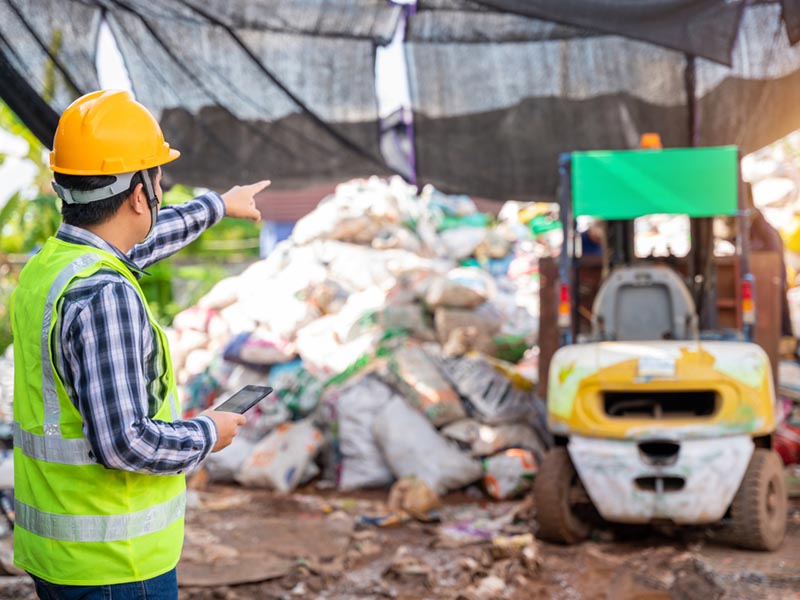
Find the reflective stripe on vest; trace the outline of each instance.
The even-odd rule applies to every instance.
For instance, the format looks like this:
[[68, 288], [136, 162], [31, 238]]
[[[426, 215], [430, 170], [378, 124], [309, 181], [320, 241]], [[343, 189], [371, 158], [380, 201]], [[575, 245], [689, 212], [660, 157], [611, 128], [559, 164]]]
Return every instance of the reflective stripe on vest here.
[[93, 464], [97, 462], [92, 456], [89, 441], [85, 438], [64, 438], [59, 435], [40, 436], [24, 430], [15, 421], [14, 426], [14, 446], [18, 448], [27, 456], [33, 459], [45, 462], [72, 465], [84, 465]]
[[97, 461], [90, 456], [91, 446], [86, 438], [66, 439], [61, 436], [60, 421], [60, 407], [50, 353], [49, 334], [52, 325], [55, 304], [63, 288], [76, 274], [102, 260], [100, 256], [93, 254], [85, 254], [68, 264], [55, 279], [49, 290], [44, 311], [41, 336], [42, 391], [44, 403], [44, 422], [43, 427], [44, 437], [23, 430], [16, 422], [14, 426], [14, 445], [22, 450], [25, 455], [37, 460], [62, 464], [79, 465], [93, 464]]
[[134, 513], [106, 516], [80, 516], [51, 513], [39, 510], [18, 500], [15, 501], [15, 521], [17, 525], [40, 536], [63, 541], [78, 542], [111, 542], [130, 539], [162, 530], [178, 519], [184, 517], [185, 507], [185, 491], [179, 495], [165, 502]]
[[178, 405], [175, 391], [174, 389], [170, 391], [169, 398], [169, 403], [171, 415], [173, 421], [178, 420], [180, 417]]
[[50, 353], [49, 334], [52, 325], [54, 305], [59, 296], [62, 289], [77, 273], [102, 260], [102, 257], [95, 254], [85, 254], [68, 264], [59, 274], [51, 286], [46, 301], [41, 337], [42, 390], [44, 401], [44, 418], [43, 431], [46, 436], [60, 436], [60, 409]]

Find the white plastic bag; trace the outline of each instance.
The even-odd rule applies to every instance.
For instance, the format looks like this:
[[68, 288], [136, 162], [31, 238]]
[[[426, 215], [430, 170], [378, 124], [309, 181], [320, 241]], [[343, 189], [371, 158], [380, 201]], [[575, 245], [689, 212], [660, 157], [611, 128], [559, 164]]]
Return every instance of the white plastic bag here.
[[495, 426], [483, 424], [473, 419], [464, 419], [451, 423], [442, 429], [442, 434], [449, 438], [469, 446], [474, 456], [488, 456], [508, 448], [520, 448], [530, 450], [539, 455], [543, 454], [546, 448], [534, 429], [525, 423], [511, 423], [496, 425]]
[[298, 330], [320, 316], [319, 310], [282, 289], [278, 282], [272, 282], [276, 289], [266, 290], [249, 289], [241, 291], [239, 305], [246, 316], [264, 325], [276, 335], [286, 340], [293, 340]]
[[199, 306], [193, 306], [182, 311], [175, 316], [173, 322], [173, 328], [180, 330], [192, 330], [206, 333], [209, 321], [214, 315], [214, 311], [208, 308], [203, 308]]
[[295, 349], [293, 344], [281, 338], [263, 327], [258, 327], [253, 333], [243, 333], [236, 336], [229, 341], [224, 350], [225, 359], [237, 363], [256, 365], [269, 365], [287, 362], [293, 358]]
[[238, 297], [237, 291], [241, 285], [241, 280], [237, 277], [229, 277], [221, 280], [214, 285], [213, 288], [198, 301], [198, 305], [200, 308], [220, 310], [235, 303]]
[[509, 499], [530, 489], [534, 477], [537, 471], [537, 462], [531, 451], [520, 449], [509, 449], [504, 452], [483, 460], [483, 464], [485, 472], [484, 483], [487, 493], [492, 497], [499, 500]]
[[205, 461], [205, 467], [208, 472], [211, 481], [223, 483], [231, 483], [235, 481], [235, 476], [245, 461], [249, 457], [256, 445], [255, 441], [251, 440], [244, 436], [238, 435], [233, 440], [229, 446], [218, 452], [209, 454]]
[[394, 350], [389, 360], [389, 366], [398, 387], [415, 407], [420, 411], [437, 427], [465, 417], [466, 413], [458, 395], [453, 389], [449, 382], [422, 348], [415, 345], [404, 345]]
[[377, 416], [393, 396], [392, 390], [374, 376], [366, 376], [340, 392], [336, 405], [339, 441], [339, 447], [342, 457], [342, 464], [337, 487], [343, 491], [388, 485], [394, 480], [394, 476], [385, 461], [373, 435], [371, 428]]
[[459, 227], [439, 232], [439, 237], [448, 251], [448, 256], [456, 260], [461, 260], [472, 255], [476, 248], [485, 240], [487, 233], [487, 229], [482, 227], [474, 227], [467, 226], [463, 227]]
[[291, 491], [301, 482], [303, 475], [319, 449], [323, 439], [321, 433], [307, 420], [281, 425], [260, 442], [255, 447], [236, 475], [235, 480], [246, 486], [271, 488], [281, 492]]
[[442, 307], [448, 307], [472, 309], [483, 303], [486, 299], [485, 295], [478, 291], [446, 277], [433, 277], [427, 288], [425, 296], [425, 303], [432, 310]]
[[430, 488], [440, 495], [465, 486], [481, 478], [483, 471], [480, 463], [458, 449], [453, 444], [442, 437], [425, 417], [399, 397], [395, 397], [386, 404], [374, 422], [372, 431], [392, 471], [397, 478], [416, 477], [426, 482]]
[[524, 421], [536, 413], [535, 400], [531, 383], [514, 372], [513, 365], [477, 355], [469, 355], [444, 361], [444, 370], [459, 392], [466, 400], [470, 414], [483, 423], [492, 424], [508, 423]]
[[308, 370], [321, 377], [326, 378], [342, 372], [363, 355], [372, 351], [376, 348], [382, 333], [376, 328], [345, 343], [341, 343], [336, 332], [338, 327], [342, 324], [341, 315], [329, 315], [316, 320], [299, 330], [296, 340], [297, 351]]

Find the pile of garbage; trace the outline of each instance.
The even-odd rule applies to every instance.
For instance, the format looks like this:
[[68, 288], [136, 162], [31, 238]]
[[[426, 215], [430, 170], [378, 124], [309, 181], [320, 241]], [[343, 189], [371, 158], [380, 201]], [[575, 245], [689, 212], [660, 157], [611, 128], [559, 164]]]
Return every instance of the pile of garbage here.
[[288, 491], [318, 476], [343, 490], [385, 486], [409, 477], [421, 481], [438, 496], [480, 481], [491, 498], [506, 499], [526, 491], [548, 442], [543, 401], [536, 399], [538, 311], [538, 259], [559, 246], [561, 231], [548, 205], [506, 203], [497, 218], [479, 211], [470, 197], [445, 195], [427, 186], [421, 192], [397, 178], [388, 181], [374, 178], [343, 183], [295, 226], [290, 238], [238, 276], [222, 280], [194, 306], [176, 316], [170, 333], [172, 353], [187, 417], [225, 399], [246, 384], [271, 385], [276, 391], [248, 413], [246, 429], [227, 450], [208, 457], [207, 468], [211, 479]]

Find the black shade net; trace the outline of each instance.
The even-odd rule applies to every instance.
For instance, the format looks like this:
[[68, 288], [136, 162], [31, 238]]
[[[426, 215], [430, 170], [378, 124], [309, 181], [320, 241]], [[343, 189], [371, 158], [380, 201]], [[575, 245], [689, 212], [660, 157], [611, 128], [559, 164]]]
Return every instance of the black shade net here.
[[[98, 0], [92, 1], [0, 0], [0, 31], [6, 43], [0, 47], [0, 65], [7, 63], [57, 115], [78, 95], [99, 87], [95, 63], [95, 51], [101, 18], [106, 19], [120, 48], [136, 97], [159, 118], [167, 140], [183, 154], [167, 171], [172, 180], [218, 188], [262, 178], [272, 178], [276, 188], [301, 188], [323, 181], [390, 172], [380, 153], [380, 131], [374, 79], [375, 46], [390, 41], [401, 12], [382, 0], [247, 2], [180, 0]], [[49, 147], [54, 131], [52, 115], [40, 116], [17, 112]], [[31, 90], [22, 90], [4, 78], [0, 93], [13, 108], [24, 103]]]
[[[493, 13], [475, 3], [440, 0], [422, 3], [410, 22], [410, 36], [406, 47], [415, 129], [415, 146], [418, 182], [430, 182], [442, 189], [498, 199], [552, 198], [556, 191], [558, 154], [574, 150], [635, 148], [643, 132], [660, 132], [665, 146], [737, 144], [744, 154], [756, 150], [800, 127], [800, 47], [791, 47], [779, 3], [757, 3], [742, 12], [730, 60], [732, 67], [653, 44], [509, 14]], [[494, 23], [510, 41], [495, 43], [480, 41], [493, 34], [480, 24]], [[532, 2], [515, 4], [565, 6], [582, 2], [552, 3]], [[681, 2], [656, 2], [652, 4], [688, 4]]]
[[[568, 31], [583, 28], [599, 34], [611, 34], [647, 42], [730, 65], [730, 54], [736, 38], [745, 2], [724, 0], [484, 0], [419, 0], [421, 21], [431, 17], [438, 21], [445, 15], [451, 26], [444, 32], [440, 26], [423, 23], [413, 26], [410, 34], [419, 40], [472, 42], [480, 41], [536, 41], [540, 39], [530, 19], [514, 19], [512, 14], [550, 23], [569, 26]], [[487, 17], [494, 22], [488, 29], [463, 27], [464, 22], [471, 21], [477, 25], [474, 16], [484, 21]], [[526, 34], [524, 25], [527, 21], [531, 29]], [[498, 13], [503, 13], [503, 18], [498, 18]]]
[[76, 96], [100, 87], [96, 66], [97, 33], [105, 19], [119, 45], [136, 97], [159, 117], [168, 140], [183, 156], [166, 171], [171, 180], [216, 188], [267, 177], [276, 188], [302, 188], [325, 182], [394, 171], [413, 177], [408, 168], [398, 167], [412, 140], [416, 178], [444, 189], [497, 199], [553, 198], [558, 154], [570, 150], [636, 147], [642, 132], [659, 131], [666, 146], [738, 144], [745, 154], [800, 128], [800, 48], [790, 45], [800, 37], [800, 0], [776, 2], [725, 0], [422, 0], [409, 12], [405, 47], [414, 124], [413, 139], [403, 118], [380, 123], [374, 78], [376, 46], [390, 42], [405, 9], [382, 0], [0, 0], [0, 95], [44, 143], [50, 145], [59, 114]]

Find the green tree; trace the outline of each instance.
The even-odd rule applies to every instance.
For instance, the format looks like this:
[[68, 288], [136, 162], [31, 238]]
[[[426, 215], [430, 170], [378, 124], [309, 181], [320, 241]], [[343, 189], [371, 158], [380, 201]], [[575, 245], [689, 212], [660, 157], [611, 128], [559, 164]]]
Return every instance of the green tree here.
[[[25, 142], [27, 146], [23, 159], [31, 162], [35, 167], [35, 175], [31, 186], [15, 191], [0, 209], [0, 353], [11, 343], [11, 335], [8, 309], [11, 293], [16, 283], [16, 271], [6, 255], [26, 254], [42, 244], [55, 232], [60, 221], [60, 213], [57, 203], [57, 198], [50, 187], [51, 173], [45, 160], [46, 150], [36, 137], [31, 133], [5, 103], [0, 102], [0, 129], [5, 130]], [[0, 153], [0, 165], [4, 164], [8, 157], [7, 153]]]
[[[53, 193], [50, 183], [53, 176], [46, 161], [47, 151], [41, 143], [24, 125], [5, 103], [0, 102], [0, 128], [23, 140], [27, 145], [27, 151], [23, 158], [36, 166], [32, 186], [34, 194], [32, 199], [28, 199], [30, 188], [17, 190], [0, 209], [0, 254], [13, 254], [26, 253], [40, 245], [55, 232], [60, 222], [60, 213], [57, 202], [57, 196]], [[8, 159], [8, 155], [0, 152], [0, 166]]]

